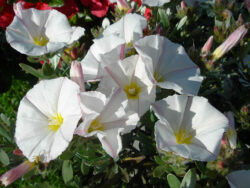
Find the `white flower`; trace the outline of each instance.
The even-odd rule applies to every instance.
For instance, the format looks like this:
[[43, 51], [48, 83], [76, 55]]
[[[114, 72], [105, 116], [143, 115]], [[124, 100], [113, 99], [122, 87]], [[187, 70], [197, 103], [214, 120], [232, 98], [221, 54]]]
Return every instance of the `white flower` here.
[[203, 161], [208, 161], [216, 159], [217, 155], [219, 154], [221, 139], [223, 134], [228, 127], [228, 120], [224, 115], [207, 102], [209, 101], [203, 97], [178, 95], [173, 95], [157, 102], [152, 105], [155, 113], [159, 120], [156, 124], [155, 129], [155, 135], [157, 147], [159, 150], [172, 151], [178, 155], [194, 160]]
[[108, 36], [112, 34], [114, 34], [118, 36], [126, 41], [126, 44], [131, 45], [136, 41], [143, 37], [143, 28], [144, 30], [147, 26], [147, 20], [142, 16], [137, 14], [133, 14], [129, 13], [131, 14], [127, 14], [118, 21], [106, 28], [102, 34], [103, 37]]
[[67, 147], [73, 136], [74, 131], [81, 116], [79, 96], [79, 86], [68, 78], [61, 78], [49, 80], [43, 80], [41, 81], [31, 89], [21, 101], [18, 110], [16, 125], [15, 136], [16, 142], [18, 146], [23, 153], [31, 162], [36, 160], [37, 157], [40, 156], [40, 162], [48, 162], [58, 157]]
[[137, 55], [135, 55], [124, 59], [124, 60], [117, 62], [105, 67], [106, 72], [107, 71], [108, 75], [104, 77], [102, 81], [100, 82], [98, 90], [106, 94], [107, 96], [111, 92], [112, 88], [121, 88], [122, 90], [121, 95], [125, 95], [128, 100], [128, 110], [137, 112], [141, 116], [149, 109], [150, 105], [154, 102], [155, 98], [155, 86], [149, 78], [146, 70], [145, 65], [141, 58]]
[[162, 6], [166, 3], [170, 2], [170, 0], [142, 0], [142, 4], [145, 4], [152, 7], [159, 6], [157, 7]]
[[94, 40], [94, 44], [92, 44], [92, 45], [84, 58], [81, 62], [82, 69], [84, 76], [84, 80], [87, 81], [93, 81], [100, 80], [103, 76], [104, 72], [103, 67], [106, 65], [119, 61], [122, 48], [122, 46], [125, 42], [124, 40], [114, 35], [112, 35], [99, 39]]
[[119, 94], [121, 93], [121, 89], [118, 89], [107, 98], [104, 94], [96, 91], [85, 92], [81, 93], [81, 107], [84, 114], [84, 121], [80, 124], [75, 133], [81, 136], [87, 137], [95, 135], [97, 136], [102, 144], [103, 149], [112, 157], [115, 158], [117, 157], [122, 148], [121, 136], [119, 135], [122, 133], [127, 133], [136, 127], [137, 122], [139, 121], [139, 116], [135, 113], [126, 113], [122, 104], [126, 99], [126, 97], [121, 97]]
[[134, 45], [139, 54], [141, 55], [143, 60], [145, 63], [148, 70], [151, 74], [152, 79], [156, 82], [159, 87], [167, 89], [172, 89], [179, 93], [183, 94], [187, 94], [196, 95], [198, 92], [203, 78], [200, 74], [200, 70], [197, 65], [193, 63], [186, 53], [184, 48], [180, 45], [172, 42], [166, 38], [158, 35], [152, 35], [143, 38], [135, 43]]
[[6, 32], [6, 36], [7, 40], [13, 48], [20, 52], [20, 53], [32, 56], [38, 56], [46, 54], [52, 52], [54, 52], [72, 43], [80, 38], [84, 33], [84, 29], [80, 27], [72, 27], [70, 26], [66, 16], [56, 10], [39, 10], [32, 8], [23, 10], [25, 9], [20, 8], [21, 4], [18, 3], [16, 6], [19, 7], [16, 11], [16, 15], [13, 20], [11, 24], [7, 27]]
[[237, 134], [235, 129], [235, 125], [234, 116], [232, 112], [230, 111], [228, 112], [225, 113], [225, 114], [229, 121], [229, 127], [226, 133], [226, 136], [229, 142], [230, 147], [233, 149], [235, 149], [237, 145], [237, 140], [236, 142], [237, 136]]
[[231, 188], [249, 188], [250, 182], [250, 170], [238, 170], [233, 172], [228, 175], [227, 176], [228, 182]]

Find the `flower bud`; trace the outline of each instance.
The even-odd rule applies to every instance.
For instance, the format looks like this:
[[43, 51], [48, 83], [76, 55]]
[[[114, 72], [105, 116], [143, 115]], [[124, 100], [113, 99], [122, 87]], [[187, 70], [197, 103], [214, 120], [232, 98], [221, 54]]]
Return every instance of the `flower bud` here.
[[250, 11], [250, 1], [249, 0], [245, 0], [245, 4], [248, 10], [249, 13]]
[[7, 186], [12, 183], [19, 178], [31, 170], [35, 167], [35, 163], [33, 162], [26, 161], [22, 163], [21, 164], [14, 168], [13, 168], [5, 173], [0, 177], [0, 181], [1, 181], [3, 185]]
[[231, 34], [230, 35], [220, 46], [216, 48], [212, 55], [212, 60], [215, 61], [222, 57], [222, 56], [230, 50], [244, 37], [248, 30], [248, 24], [245, 24], [239, 27]]
[[181, 1], [181, 10], [183, 10], [187, 8], [185, 2], [183, 1], [185, 0]]
[[202, 56], [207, 56], [209, 53], [213, 43], [213, 38], [215, 37], [211, 36], [209, 38], [202, 48], [201, 53]]
[[78, 84], [80, 87], [80, 89], [83, 93], [85, 90], [84, 77], [83, 75], [82, 68], [80, 63], [76, 61], [73, 61], [71, 64], [70, 72], [70, 76], [71, 80]]
[[117, 0], [117, 4], [118, 8], [120, 11], [124, 11], [127, 12], [130, 8], [126, 0]]

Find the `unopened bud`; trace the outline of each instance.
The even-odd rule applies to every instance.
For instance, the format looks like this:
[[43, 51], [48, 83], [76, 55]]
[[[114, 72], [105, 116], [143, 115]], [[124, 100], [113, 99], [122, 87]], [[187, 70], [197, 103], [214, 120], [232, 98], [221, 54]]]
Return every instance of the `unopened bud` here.
[[212, 60], [215, 61], [222, 57], [222, 56], [234, 47], [246, 34], [248, 30], [247, 25], [246, 23], [238, 28], [231, 34], [230, 35], [220, 46], [216, 48], [212, 55]]
[[3, 185], [7, 186], [12, 183], [19, 178], [31, 170], [35, 167], [35, 163], [33, 162], [26, 161], [22, 163], [21, 164], [14, 168], [13, 168], [5, 173], [0, 177], [0, 181], [1, 181]]
[[211, 36], [210, 36], [208, 40], [206, 42], [202, 48], [201, 53], [202, 56], [207, 56], [209, 53], [213, 43], [213, 38], [215, 37]]
[[250, 11], [250, 0], [245, 0], [245, 4], [248, 10], [249, 13]]
[[246, 105], [244, 105], [241, 110], [243, 115], [247, 115], [248, 113], [248, 109]]
[[71, 80], [72, 80], [80, 86], [80, 90], [83, 92], [85, 91], [85, 87], [84, 78], [81, 65], [79, 62], [75, 61], [74, 60], [71, 64], [70, 72], [70, 76]]
[[159, 23], [156, 27], [156, 33], [160, 35], [164, 34], [163, 33], [163, 29]]
[[183, 10], [187, 8], [185, 2], [183, 1], [181, 1], [181, 9]]
[[237, 22], [238, 25], [242, 25], [244, 22], [242, 15], [243, 14], [239, 14], [239, 16]]
[[73, 60], [76, 60], [78, 56], [78, 49], [77, 48], [73, 48], [70, 52], [70, 54]]
[[127, 12], [130, 8], [126, 0], [117, 0], [117, 5], [119, 10]]

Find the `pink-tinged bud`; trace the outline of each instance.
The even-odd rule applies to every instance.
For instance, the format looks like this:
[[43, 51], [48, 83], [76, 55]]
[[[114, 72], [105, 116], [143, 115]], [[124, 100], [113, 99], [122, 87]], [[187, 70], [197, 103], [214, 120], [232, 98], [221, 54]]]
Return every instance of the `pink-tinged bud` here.
[[70, 54], [73, 60], [77, 59], [78, 55], [78, 49], [77, 48], [73, 48], [70, 52]]
[[249, 13], [250, 11], [250, 0], [245, 0], [245, 4], [248, 10]]
[[73, 61], [71, 64], [70, 72], [70, 76], [71, 80], [72, 80], [80, 86], [80, 89], [83, 93], [85, 90], [84, 77], [83, 75], [82, 68], [80, 63], [76, 61]]
[[247, 106], [244, 105], [241, 110], [243, 115], [247, 115], [248, 114], [248, 110]]
[[20, 156], [24, 156], [21, 150], [19, 149], [17, 149], [13, 151], [13, 154]]
[[183, 1], [181, 1], [181, 9], [183, 10], [187, 8], [185, 2]]
[[214, 28], [214, 33], [215, 35], [219, 33], [219, 31], [217, 27], [215, 25]]
[[127, 12], [130, 8], [126, 0], [117, 0], [117, 5], [119, 10]]
[[201, 51], [201, 55], [203, 56], [207, 56], [209, 53], [213, 43], [213, 38], [215, 37], [211, 36], [210, 36], [206, 43], [204, 45]]
[[12, 183], [19, 178], [31, 170], [35, 167], [35, 163], [33, 162], [26, 161], [22, 163], [16, 167], [10, 170], [3, 174], [0, 178], [1, 183], [6, 186], [7, 186]]
[[235, 149], [237, 144], [237, 134], [235, 129], [235, 125], [234, 114], [230, 111], [228, 112], [225, 113], [225, 114], [228, 119], [229, 123], [229, 127], [226, 133], [226, 136], [230, 146], [233, 149]]
[[134, 9], [132, 8], [130, 8], [127, 12], [127, 14], [132, 13], [133, 13]]
[[230, 35], [220, 46], [216, 48], [212, 55], [212, 60], [215, 61], [222, 57], [222, 56], [230, 50], [245, 36], [248, 31], [249, 24], [244, 24], [238, 28], [231, 34]]
[[242, 15], [241, 13], [238, 18], [237, 23], [238, 25], [242, 25], [244, 22]]
[[160, 35], [164, 34], [163, 33], [163, 29], [160, 25], [159, 23], [156, 27], [156, 33]]

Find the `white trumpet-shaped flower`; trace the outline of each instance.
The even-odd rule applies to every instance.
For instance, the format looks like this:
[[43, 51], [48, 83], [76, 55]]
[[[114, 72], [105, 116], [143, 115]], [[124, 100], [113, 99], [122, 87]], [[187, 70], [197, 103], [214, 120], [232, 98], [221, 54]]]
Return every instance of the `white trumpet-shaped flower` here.
[[84, 76], [84, 80], [87, 81], [93, 81], [100, 80], [103, 76], [105, 72], [104, 71], [103, 67], [114, 62], [116, 62], [120, 59], [120, 55], [122, 48], [122, 46], [125, 42], [125, 40], [118, 37], [114, 35], [112, 35], [99, 39], [94, 40], [94, 43], [90, 48], [88, 52], [84, 58], [81, 62], [82, 69]]
[[114, 92], [107, 98], [104, 94], [96, 91], [85, 92], [81, 93], [81, 106], [84, 117], [83, 121], [76, 130], [75, 133], [81, 136], [86, 137], [96, 135], [99, 139], [102, 144], [103, 149], [112, 157], [115, 158], [117, 157], [122, 148], [122, 143], [120, 134], [129, 132], [136, 127], [137, 122], [139, 121], [139, 116], [135, 113], [126, 113], [124, 108], [122, 104], [126, 99], [126, 97], [120, 97], [121, 89], [119, 89]]
[[128, 109], [129, 110], [137, 112], [140, 116], [144, 114], [149, 109], [150, 105], [155, 101], [155, 86], [151, 80], [150, 80], [146, 70], [145, 65], [141, 58], [137, 55], [135, 55], [124, 59], [124, 60], [114, 63], [109, 66], [105, 67], [106, 71], [107, 71], [108, 75], [104, 77], [102, 81], [100, 82], [98, 90], [108, 95], [113, 88], [121, 88], [122, 90], [121, 95], [125, 95], [127, 97]]
[[148, 70], [151, 74], [151, 78], [156, 82], [159, 87], [167, 89], [172, 89], [179, 93], [183, 94], [187, 94], [196, 95], [198, 92], [203, 78], [200, 74], [200, 70], [197, 65], [193, 63], [186, 53], [184, 48], [180, 45], [170, 41], [166, 38], [158, 35], [152, 35], [143, 38], [135, 43], [134, 45], [139, 54], [141, 55], [143, 60], [145, 63]]
[[142, 0], [142, 4], [145, 4], [152, 7], [159, 6], [157, 7], [162, 6], [166, 3], [170, 2], [170, 0]]
[[221, 139], [228, 126], [228, 120], [224, 115], [207, 102], [209, 101], [202, 97], [178, 95], [173, 95], [157, 102], [152, 105], [155, 113], [159, 120], [156, 124], [155, 129], [155, 137], [158, 150], [172, 151], [178, 155], [194, 160], [203, 161], [208, 161], [216, 159], [217, 155], [219, 154]]
[[58, 157], [67, 147], [70, 141], [72, 140], [74, 131], [81, 116], [81, 111], [80, 107], [79, 94], [80, 90], [78, 85], [69, 79], [60, 77], [62, 78], [41, 81], [31, 89], [21, 101], [18, 110], [16, 125], [15, 136], [16, 142], [18, 146], [23, 153], [31, 162], [35, 161], [39, 157], [40, 162], [48, 162]]
[[248, 188], [250, 184], [250, 170], [238, 170], [233, 172], [228, 175], [227, 174], [227, 179], [229, 184], [231, 188]]
[[126, 41], [126, 44], [131, 45], [136, 41], [143, 37], [143, 28], [144, 30], [147, 26], [147, 21], [143, 16], [136, 14], [135, 14], [129, 13], [131, 14], [127, 14], [118, 21], [106, 28], [102, 34], [104, 37], [114, 34], [122, 38]]
[[38, 56], [46, 54], [52, 52], [54, 52], [72, 43], [77, 40], [84, 35], [84, 29], [80, 27], [71, 27], [66, 16], [56, 10], [39, 10], [32, 8], [23, 10], [25, 9], [20, 8], [21, 4], [18, 3], [16, 6], [16, 15], [13, 20], [11, 24], [7, 27], [6, 32], [6, 36], [7, 40], [13, 48], [20, 52], [20, 53], [32, 56]]

